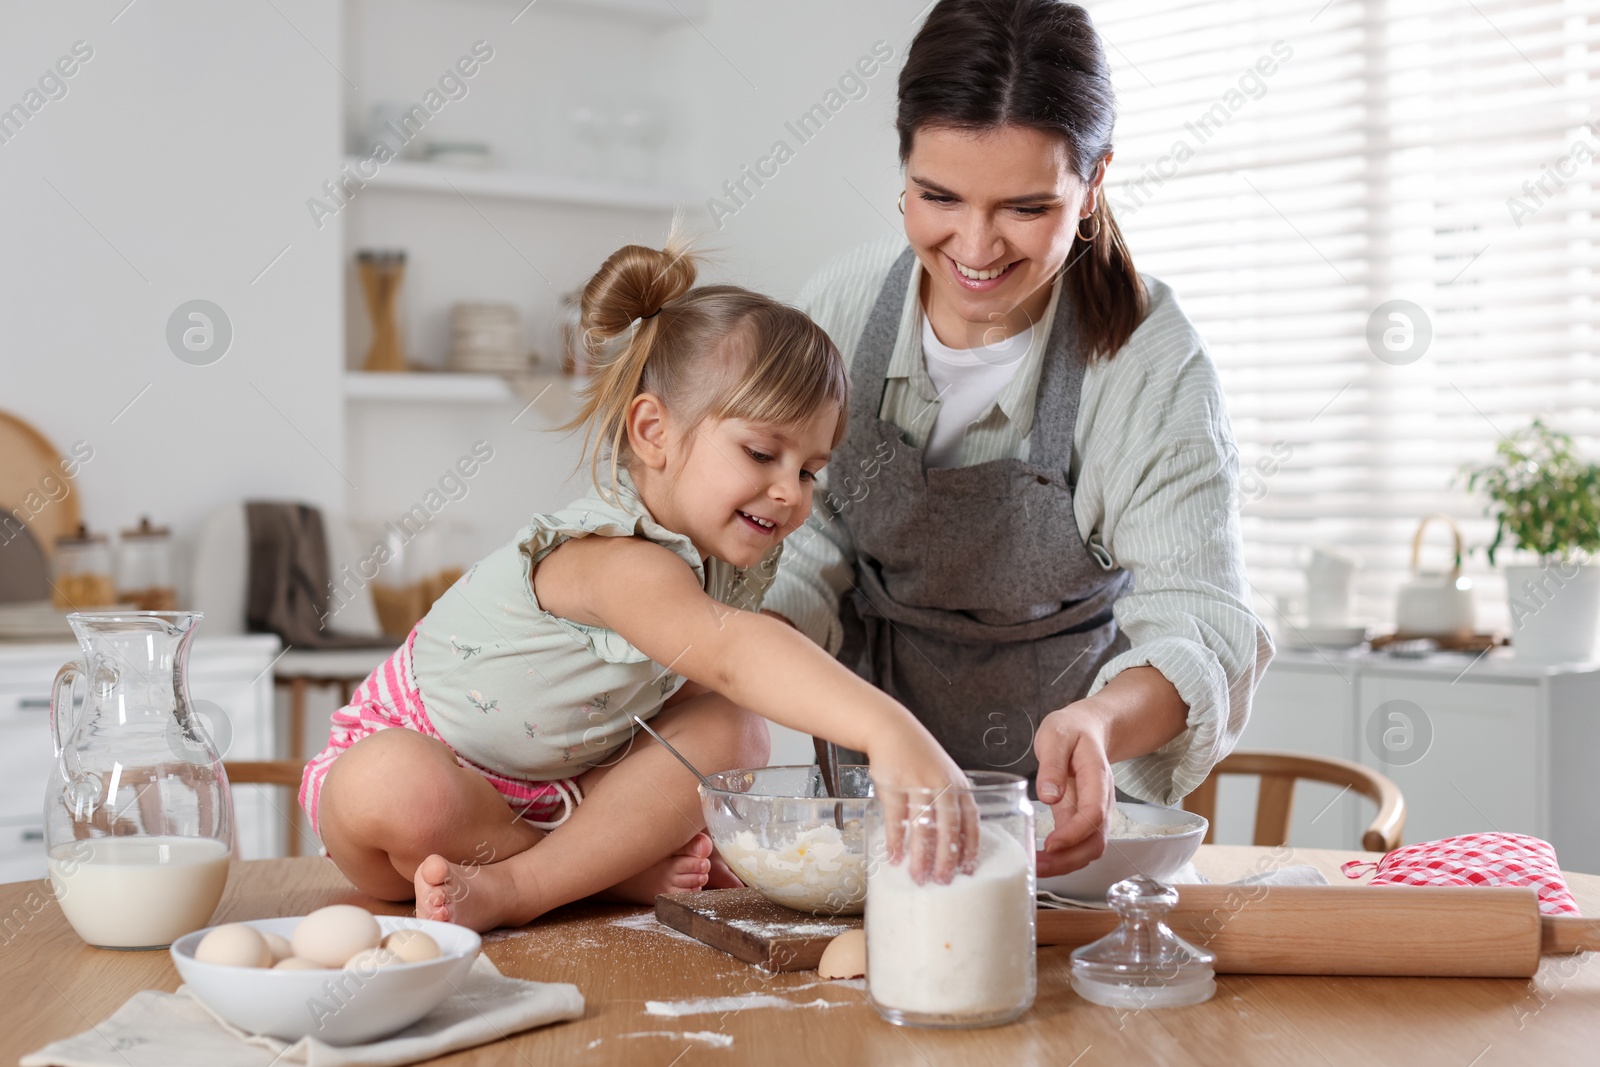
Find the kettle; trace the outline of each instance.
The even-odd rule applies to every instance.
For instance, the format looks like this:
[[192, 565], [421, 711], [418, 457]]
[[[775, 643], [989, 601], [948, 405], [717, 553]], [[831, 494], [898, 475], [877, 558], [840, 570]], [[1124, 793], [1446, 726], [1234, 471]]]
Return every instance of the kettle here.
[[[1463, 637], [1472, 635], [1476, 628], [1474, 595], [1471, 580], [1461, 575], [1463, 548], [1461, 532], [1452, 518], [1441, 513], [1424, 517], [1413, 538], [1410, 577], [1399, 589], [1396, 610], [1396, 635], [1402, 637]], [[1453, 566], [1448, 570], [1419, 570], [1420, 550], [1425, 529], [1434, 519], [1443, 522], [1452, 532], [1454, 543]]]

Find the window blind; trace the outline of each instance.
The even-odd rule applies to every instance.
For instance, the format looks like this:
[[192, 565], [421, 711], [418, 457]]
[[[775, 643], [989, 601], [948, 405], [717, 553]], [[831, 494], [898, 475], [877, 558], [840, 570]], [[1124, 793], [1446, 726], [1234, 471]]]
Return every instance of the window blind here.
[[[1586, 456], [1600, 456], [1600, 341], [1596, 340], [1600, 143], [1600, 0], [1334, 0], [1287, 4], [1265, 0], [1109, 0], [1088, 5], [1106, 45], [1119, 97], [1119, 122], [1106, 191], [1140, 269], [1171, 283], [1219, 367], [1241, 453], [1241, 522], [1257, 609], [1284, 635], [1280, 606], [1302, 596], [1308, 545], [1341, 545], [1358, 557], [1357, 620], [1391, 626], [1395, 592], [1409, 570], [1412, 536], [1422, 516], [1441, 511], [1459, 521], [1469, 547], [1487, 545], [1494, 527], [1457, 473], [1462, 464], [1488, 461], [1496, 442], [1538, 416], [1575, 436]], [[1503, 581], [1474, 550], [1465, 567], [1477, 587], [1480, 629], [1507, 626]], [[1430, 526], [1422, 565], [1448, 566], [1448, 536]]]

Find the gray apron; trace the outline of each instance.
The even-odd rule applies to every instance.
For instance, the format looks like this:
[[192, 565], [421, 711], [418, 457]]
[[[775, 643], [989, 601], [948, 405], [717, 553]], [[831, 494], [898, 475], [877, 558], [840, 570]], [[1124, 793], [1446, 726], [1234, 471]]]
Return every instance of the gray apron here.
[[856, 548], [855, 585], [840, 605], [845, 640], [838, 657], [862, 676], [909, 707], [964, 770], [1008, 770], [1032, 778], [1038, 768], [1031, 744], [1042, 716], [1082, 697], [1103, 664], [1130, 646], [1112, 616], [1112, 604], [1132, 586], [1131, 574], [1101, 565], [1078, 534], [1070, 462], [1074, 428], [1086, 364], [1076, 344], [1069, 301], [1059, 301], [1043, 364], [1027, 462], [1012, 457], [965, 467], [924, 469], [924, 455], [878, 413], [915, 257], [907, 248], [883, 283], [855, 354], [849, 432], [831, 461], [827, 504], [848, 529]]

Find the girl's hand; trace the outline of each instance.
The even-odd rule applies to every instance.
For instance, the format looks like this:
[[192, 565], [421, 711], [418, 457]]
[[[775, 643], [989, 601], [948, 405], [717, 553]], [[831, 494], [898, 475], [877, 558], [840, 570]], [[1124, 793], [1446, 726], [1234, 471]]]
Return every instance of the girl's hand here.
[[1081, 868], [1105, 852], [1107, 831], [1114, 802], [1114, 782], [1107, 752], [1106, 726], [1103, 719], [1076, 703], [1051, 713], [1041, 723], [1034, 745], [1039, 764], [1037, 787], [1040, 800], [1051, 806], [1055, 827], [1036, 859], [1039, 877], [1068, 873]]
[[957, 872], [970, 873], [976, 866], [979, 838], [977, 811], [966, 777], [926, 730], [912, 719], [906, 728], [894, 731], [886, 741], [873, 744], [868, 750], [875, 790], [883, 809], [889, 863], [907, 862], [914, 882], [921, 885], [930, 880], [947, 884]]

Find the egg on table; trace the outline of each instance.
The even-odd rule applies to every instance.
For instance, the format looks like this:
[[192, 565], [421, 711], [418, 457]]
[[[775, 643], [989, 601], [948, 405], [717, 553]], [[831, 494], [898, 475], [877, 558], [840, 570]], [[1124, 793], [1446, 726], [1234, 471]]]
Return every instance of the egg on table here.
[[865, 974], [866, 939], [864, 929], [857, 928], [845, 931], [832, 939], [825, 948], [817, 969], [819, 979], [843, 979], [860, 977]]

